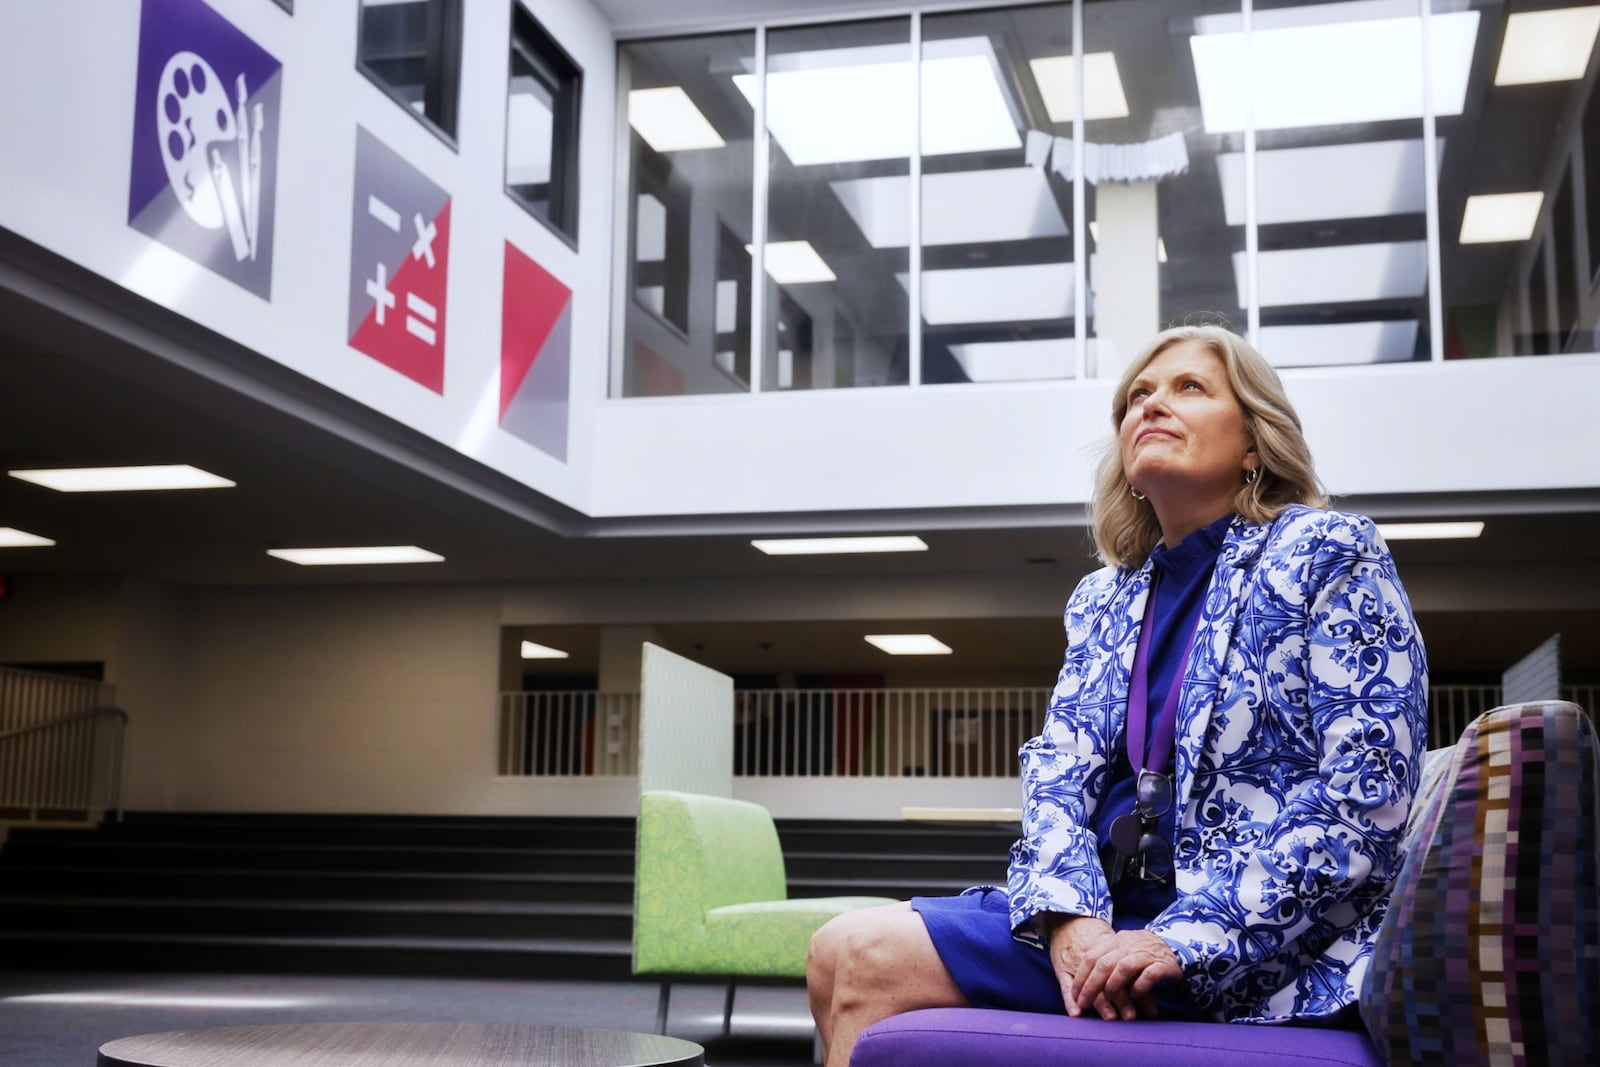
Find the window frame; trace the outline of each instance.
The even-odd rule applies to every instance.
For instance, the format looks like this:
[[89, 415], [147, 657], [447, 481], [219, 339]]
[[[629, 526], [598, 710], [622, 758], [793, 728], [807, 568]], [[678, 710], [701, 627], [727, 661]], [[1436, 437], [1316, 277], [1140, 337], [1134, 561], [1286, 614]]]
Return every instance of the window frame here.
[[[506, 94], [507, 104], [501, 186], [510, 199], [576, 251], [579, 238], [579, 167], [583, 70], [560, 44], [520, 2], [513, 2], [507, 54]], [[548, 211], [542, 211], [514, 189], [509, 179], [511, 85], [516, 59], [519, 54], [551, 97], [551, 167]]]
[[[356, 3], [357, 32], [356, 68], [370, 82], [453, 150], [459, 150], [458, 132], [463, 40], [463, 0], [428, 0], [423, 60], [423, 110], [419, 112], [404, 98], [392, 83], [368, 63], [363, 53], [363, 33], [368, 6], [365, 0]], [[431, 113], [436, 108], [437, 119]]]

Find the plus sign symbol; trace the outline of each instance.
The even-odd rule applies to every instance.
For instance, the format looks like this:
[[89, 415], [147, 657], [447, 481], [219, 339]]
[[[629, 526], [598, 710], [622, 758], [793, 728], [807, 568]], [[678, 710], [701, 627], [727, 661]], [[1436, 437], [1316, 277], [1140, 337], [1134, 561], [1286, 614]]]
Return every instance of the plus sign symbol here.
[[351, 346], [438, 394], [443, 392], [450, 196], [362, 127], [358, 127], [352, 217], [348, 339]]

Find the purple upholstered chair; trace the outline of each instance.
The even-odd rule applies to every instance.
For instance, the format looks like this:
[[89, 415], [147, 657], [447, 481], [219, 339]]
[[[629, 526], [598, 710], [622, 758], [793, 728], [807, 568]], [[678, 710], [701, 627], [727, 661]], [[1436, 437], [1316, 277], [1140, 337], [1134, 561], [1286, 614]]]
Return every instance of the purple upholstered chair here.
[[1367, 1033], [1298, 1027], [1151, 1021], [1122, 1022], [982, 1009], [926, 1009], [882, 1020], [860, 1035], [851, 1067], [1057, 1067], [1382, 1067], [1387, 1064], [1588, 1066], [1600, 1062], [1600, 764], [1594, 727], [1581, 708], [1566, 702], [1543, 702], [1497, 708], [1473, 722], [1454, 746], [1431, 753], [1407, 831], [1406, 852], [1359, 1004]]

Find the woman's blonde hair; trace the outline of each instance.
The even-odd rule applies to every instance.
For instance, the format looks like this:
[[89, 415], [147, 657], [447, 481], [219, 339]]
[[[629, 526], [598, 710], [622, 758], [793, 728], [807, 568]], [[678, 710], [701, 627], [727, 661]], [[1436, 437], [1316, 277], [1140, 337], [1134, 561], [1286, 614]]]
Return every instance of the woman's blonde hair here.
[[1176, 344], [1193, 340], [1215, 354], [1223, 364], [1230, 385], [1242, 408], [1246, 432], [1259, 457], [1259, 477], [1241, 484], [1234, 500], [1234, 512], [1255, 522], [1270, 522], [1292, 503], [1325, 508], [1328, 501], [1318, 481], [1300, 422], [1287, 397], [1277, 372], [1245, 339], [1215, 324], [1171, 327], [1158, 335], [1128, 366], [1117, 385], [1111, 416], [1113, 433], [1099, 461], [1091, 509], [1095, 539], [1101, 558], [1112, 565], [1139, 566], [1163, 536], [1153, 508], [1147, 501], [1134, 498], [1121, 461], [1119, 431], [1129, 406], [1128, 391], [1134, 379], [1162, 352]]

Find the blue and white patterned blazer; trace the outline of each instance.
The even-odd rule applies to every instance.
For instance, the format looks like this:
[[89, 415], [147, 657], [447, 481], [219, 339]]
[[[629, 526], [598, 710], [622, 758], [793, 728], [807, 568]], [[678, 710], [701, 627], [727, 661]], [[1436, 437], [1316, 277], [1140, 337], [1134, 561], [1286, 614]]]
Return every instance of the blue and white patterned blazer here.
[[[1399, 846], [1426, 749], [1426, 661], [1412, 612], [1388, 551], [1370, 519], [1294, 505], [1269, 526], [1235, 518], [1225, 540], [1202, 607], [1200, 630], [1183, 676], [1173, 766], [1181, 813], [1174, 849], [1176, 901], [1147, 927], [1173, 948], [1196, 1000], [1225, 1020], [1261, 1022], [1324, 1018], [1355, 1001], [1400, 860]], [[1040, 942], [1035, 917], [1049, 911], [1111, 918], [1111, 900], [1091, 823], [1117, 750], [1123, 749], [1129, 679], [1151, 574], [1148, 562], [1141, 568], [1104, 568], [1081, 581], [1065, 611], [1067, 653], [1041, 735], [1022, 746], [1023, 835], [1013, 848], [1008, 885], [1011, 919], [1019, 939]]]

